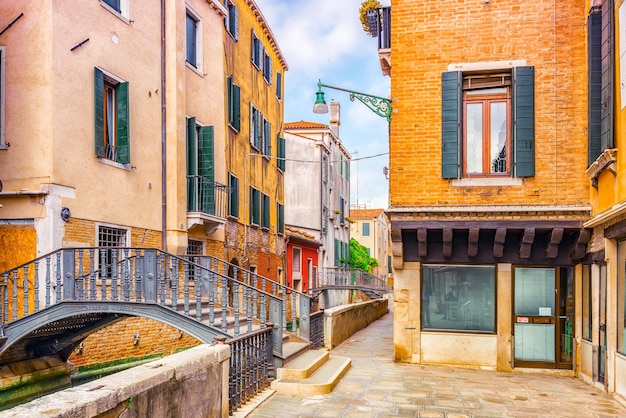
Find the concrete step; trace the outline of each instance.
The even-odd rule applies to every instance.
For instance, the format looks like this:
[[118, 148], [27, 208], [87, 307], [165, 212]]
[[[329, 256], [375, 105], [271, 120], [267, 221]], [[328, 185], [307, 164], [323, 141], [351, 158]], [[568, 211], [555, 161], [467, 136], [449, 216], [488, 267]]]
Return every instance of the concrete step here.
[[280, 394], [306, 396], [324, 394], [330, 393], [342, 377], [351, 366], [351, 359], [340, 356], [331, 356], [327, 350], [310, 350], [309, 351], [286, 363], [284, 367], [278, 369], [277, 374], [278, 378], [271, 382], [271, 388]]

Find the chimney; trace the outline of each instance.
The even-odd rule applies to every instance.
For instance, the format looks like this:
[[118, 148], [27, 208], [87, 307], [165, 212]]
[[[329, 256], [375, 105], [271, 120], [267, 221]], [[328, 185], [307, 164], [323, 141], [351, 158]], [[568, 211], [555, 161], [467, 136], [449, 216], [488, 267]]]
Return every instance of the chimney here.
[[330, 128], [337, 138], [339, 138], [340, 113], [340, 102], [331, 101], [330, 106]]

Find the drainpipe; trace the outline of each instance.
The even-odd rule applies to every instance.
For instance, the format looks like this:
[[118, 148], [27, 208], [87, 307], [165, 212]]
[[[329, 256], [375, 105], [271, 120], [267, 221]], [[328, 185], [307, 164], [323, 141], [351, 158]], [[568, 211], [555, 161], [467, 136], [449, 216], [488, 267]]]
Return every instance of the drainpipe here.
[[165, 33], [166, 34], [165, 20], [166, 0], [161, 0], [161, 116], [162, 120], [161, 127], [162, 177], [161, 175], [162, 189], [162, 250], [167, 250], [166, 223], [166, 178], [167, 180], [166, 171], [166, 71], [165, 57], [166, 55]]

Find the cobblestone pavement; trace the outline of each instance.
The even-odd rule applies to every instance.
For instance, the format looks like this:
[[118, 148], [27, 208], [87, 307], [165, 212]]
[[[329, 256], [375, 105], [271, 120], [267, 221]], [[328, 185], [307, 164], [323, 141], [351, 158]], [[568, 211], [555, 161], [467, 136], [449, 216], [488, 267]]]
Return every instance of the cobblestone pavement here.
[[423, 418], [506, 417], [626, 417], [626, 407], [597, 389], [575, 378], [513, 372], [499, 372], [472, 370], [441, 366], [426, 366], [393, 362], [393, 313], [392, 311], [332, 350], [331, 354], [349, 357], [353, 361], [350, 369], [330, 394], [301, 397], [275, 393], [249, 413], [248, 417], [301, 417], [419, 417]]

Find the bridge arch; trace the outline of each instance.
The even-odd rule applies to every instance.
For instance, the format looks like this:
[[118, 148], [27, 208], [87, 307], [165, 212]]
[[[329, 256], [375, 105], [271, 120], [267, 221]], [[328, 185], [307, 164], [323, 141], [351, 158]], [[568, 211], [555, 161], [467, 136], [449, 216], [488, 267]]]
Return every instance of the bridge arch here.
[[[4, 363], [3, 358], [10, 358], [14, 360], [16, 356], [12, 351], [25, 349], [20, 343], [24, 339], [44, 342], [50, 340], [51, 336], [43, 330], [54, 324], [60, 329], [67, 329], [61, 341], [57, 338], [53, 338], [54, 344], [40, 344], [41, 348], [40, 353], [23, 353], [30, 358], [50, 354], [60, 354], [66, 360], [75, 344], [89, 335], [119, 320], [129, 317], [141, 317], [154, 320], [171, 326], [190, 335], [203, 343], [213, 343], [216, 336], [229, 338], [230, 335], [216, 328], [164, 306], [154, 303], [118, 301], [114, 302], [98, 301], [64, 301], [59, 303], [8, 324], [4, 330], [4, 339], [0, 340], [0, 365]], [[78, 325], [72, 320], [80, 317], [92, 319]]]

